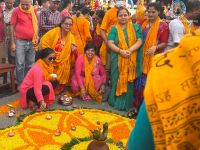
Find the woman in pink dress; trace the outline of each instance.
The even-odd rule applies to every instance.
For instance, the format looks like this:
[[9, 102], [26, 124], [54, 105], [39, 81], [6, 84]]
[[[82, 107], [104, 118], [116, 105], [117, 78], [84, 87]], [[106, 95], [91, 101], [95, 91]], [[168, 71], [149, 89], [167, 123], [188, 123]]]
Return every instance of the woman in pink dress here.
[[25, 109], [25, 108], [29, 107], [30, 108], [34, 111], [39, 110], [43, 110], [49, 107], [53, 102], [55, 98], [53, 87], [57, 86], [56, 85], [56, 75], [51, 73], [53, 73], [53, 68], [52, 64], [55, 59], [55, 55], [53, 50], [49, 48], [40, 51], [39, 54], [39, 58], [35, 64], [32, 67], [27, 74], [19, 88], [20, 96], [20, 103], [21, 107]]
[[75, 73], [72, 77], [71, 81], [72, 85], [71, 89], [73, 93], [76, 93], [80, 91], [81, 96], [83, 100], [86, 100], [95, 99], [99, 102], [101, 102], [105, 91], [106, 86], [106, 73], [103, 65], [101, 60], [100, 59], [96, 54], [95, 56], [94, 44], [91, 42], [89, 42], [85, 47], [84, 52], [85, 50], [85, 54], [79, 56], [76, 61], [75, 68]]

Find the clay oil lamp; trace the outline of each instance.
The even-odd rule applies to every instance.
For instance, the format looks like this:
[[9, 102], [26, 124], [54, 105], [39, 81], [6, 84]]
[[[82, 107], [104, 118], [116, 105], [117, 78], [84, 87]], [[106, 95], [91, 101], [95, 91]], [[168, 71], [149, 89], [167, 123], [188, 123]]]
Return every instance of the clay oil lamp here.
[[57, 129], [54, 134], [56, 136], [60, 136], [61, 135], [61, 131]]
[[76, 126], [73, 124], [71, 124], [71, 129], [72, 131], [76, 131]]
[[52, 118], [52, 116], [51, 115], [47, 115], [46, 118], [47, 120], [51, 120]]
[[11, 129], [8, 133], [8, 137], [12, 137], [15, 136], [15, 132], [12, 130]]

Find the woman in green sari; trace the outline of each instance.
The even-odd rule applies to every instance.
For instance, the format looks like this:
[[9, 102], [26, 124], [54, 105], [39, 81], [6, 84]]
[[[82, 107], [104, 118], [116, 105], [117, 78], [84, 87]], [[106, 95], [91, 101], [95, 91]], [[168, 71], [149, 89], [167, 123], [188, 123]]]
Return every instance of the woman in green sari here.
[[112, 86], [111, 93], [109, 99], [109, 104], [115, 108], [119, 110], [128, 110], [132, 107], [134, 92], [133, 94], [134, 84], [134, 80], [139, 76], [142, 74], [142, 49], [140, 49], [140, 48], [142, 44], [142, 31], [140, 26], [135, 24], [132, 24], [130, 19], [129, 18], [129, 13], [127, 9], [125, 8], [120, 8], [117, 13], [118, 20], [118, 24], [113, 27], [110, 31], [109, 35], [108, 36], [108, 44], [111, 50], [110, 60], [111, 66], [111, 82]]

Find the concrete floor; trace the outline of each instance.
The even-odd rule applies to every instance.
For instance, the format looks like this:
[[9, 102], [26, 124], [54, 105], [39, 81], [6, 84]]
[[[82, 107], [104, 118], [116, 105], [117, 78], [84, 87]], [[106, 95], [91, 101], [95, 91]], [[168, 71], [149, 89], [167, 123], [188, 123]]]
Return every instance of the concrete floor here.
[[[98, 109], [102, 109], [114, 112], [115, 113], [123, 115], [126, 115], [127, 112], [123, 111], [119, 111], [114, 109], [106, 102], [100, 104], [95, 101], [91, 101], [87, 102], [83, 101], [78, 98], [74, 98], [73, 104], [70, 106], [63, 106], [59, 104], [58, 103], [57, 98], [54, 103], [50, 108], [50, 110], [53, 109], [64, 109], [69, 110], [73, 108], [73, 106], [81, 107], [94, 108]], [[17, 122], [17, 118], [15, 117], [10, 118], [6, 115], [8, 114], [3, 114], [5, 115], [0, 115], [0, 128], [6, 128], [6, 127], [15, 125]], [[19, 93], [15, 93], [17, 94], [13, 94], [13, 95], [1, 98], [0, 99], [0, 106], [3, 105], [11, 103], [14, 99], [15, 100], [19, 98]], [[18, 112], [19, 110], [20, 115], [26, 114], [30, 113], [30, 110], [24, 110], [20, 108], [17, 108]]]

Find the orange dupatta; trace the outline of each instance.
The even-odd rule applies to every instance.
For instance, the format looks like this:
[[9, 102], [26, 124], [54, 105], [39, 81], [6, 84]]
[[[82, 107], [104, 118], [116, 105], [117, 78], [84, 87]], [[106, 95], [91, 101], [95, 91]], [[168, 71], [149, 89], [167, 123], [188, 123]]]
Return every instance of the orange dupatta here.
[[38, 22], [37, 17], [34, 10], [33, 6], [30, 6], [29, 10], [26, 10], [26, 11], [21, 8], [21, 4], [19, 7], [19, 8], [22, 12], [26, 13], [31, 14], [32, 18], [32, 22], [34, 31], [34, 33], [32, 41], [33, 45], [35, 50], [37, 51], [38, 50], [38, 46], [34, 46], [35, 45], [37, 44], [38, 40]]
[[[107, 48], [105, 43], [104, 40], [100, 48], [99, 54], [102, 61], [103, 65], [106, 65], [107, 55]], [[96, 27], [96, 31], [97, 35], [101, 36], [100, 31], [100, 24], [98, 23]]]
[[[151, 66], [153, 56], [150, 56], [146, 55], [147, 50], [153, 46], [155, 46], [157, 41], [157, 36], [158, 32], [161, 19], [158, 17], [154, 23], [149, 30], [147, 35], [146, 38], [144, 45], [143, 52], [143, 73], [148, 74], [149, 71]], [[145, 20], [143, 24], [142, 25], [142, 30], [147, 26], [148, 22], [148, 20]]]
[[[59, 84], [65, 84], [69, 82], [70, 72], [70, 63], [71, 61], [70, 57], [71, 53], [71, 46], [74, 42], [75, 43], [74, 37], [71, 32], [68, 32], [66, 36], [63, 40], [65, 41], [65, 44], [61, 52], [55, 52], [56, 59], [54, 63], [54, 73], [57, 74], [57, 78], [59, 82]], [[51, 49], [55, 50], [55, 47], [60, 37], [60, 33], [61, 31], [60, 27], [57, 27], [49, 31], [42, 37], [40, 41], [40, 45], [42, 49], [47, 48], [53, 48]]]
[[102, 96], [95, 90], [94, 83], [92, 76], [92, 73], [94, 69], [94, 65], [96, 60], [96, 56], [95, 55], [90, 63], [89, 63], [88, 59], [86, 55], [84, 55], [84, 65], [85, 79], [85, 83], [84, 85], [86, 90], [91, 97], [101, 103], [102, 99]]
[[[117, 85], [116, 90], [116, 96], [118, 96], [122, 95], [122, 94], [127, 92], [127, 86], [128, 82], [133, 82], [133, 81], [136, 77], [136, 51], [134, 51], [129, 58], [125, 58], [119, 55], [118, 56], [118, 64], [119, 76]], [[118, 34], [119, 43], [118, 47], [119, 47], [123, 50], [128, 50], [129, 47], [135, 44], [136, 40], [136, 36], [135, 32], [134, 27], [133, 27], [131, 22], [128, 22], [126, 30], [127, 30], [128, 40], [128, 46], [124, 35], [124, 34], [123, 30], [119, 24], [116, 25], [117, 30]]]
[[183, 25], [184, 26], [185, 34], [189, 33], [189, 28], [188, 23], [186, 18], [182, 15], [182, 16], [179, 17], [179, 18]]
[[42, 69], [42, 70], [44, 74], [45, 80], [49, 81], [53, 78], [49, 75], [53, 73], [53, 66], [50, 66], [45, 63], [42, 59], [38, 59], [36, 63], [38, 63]]

